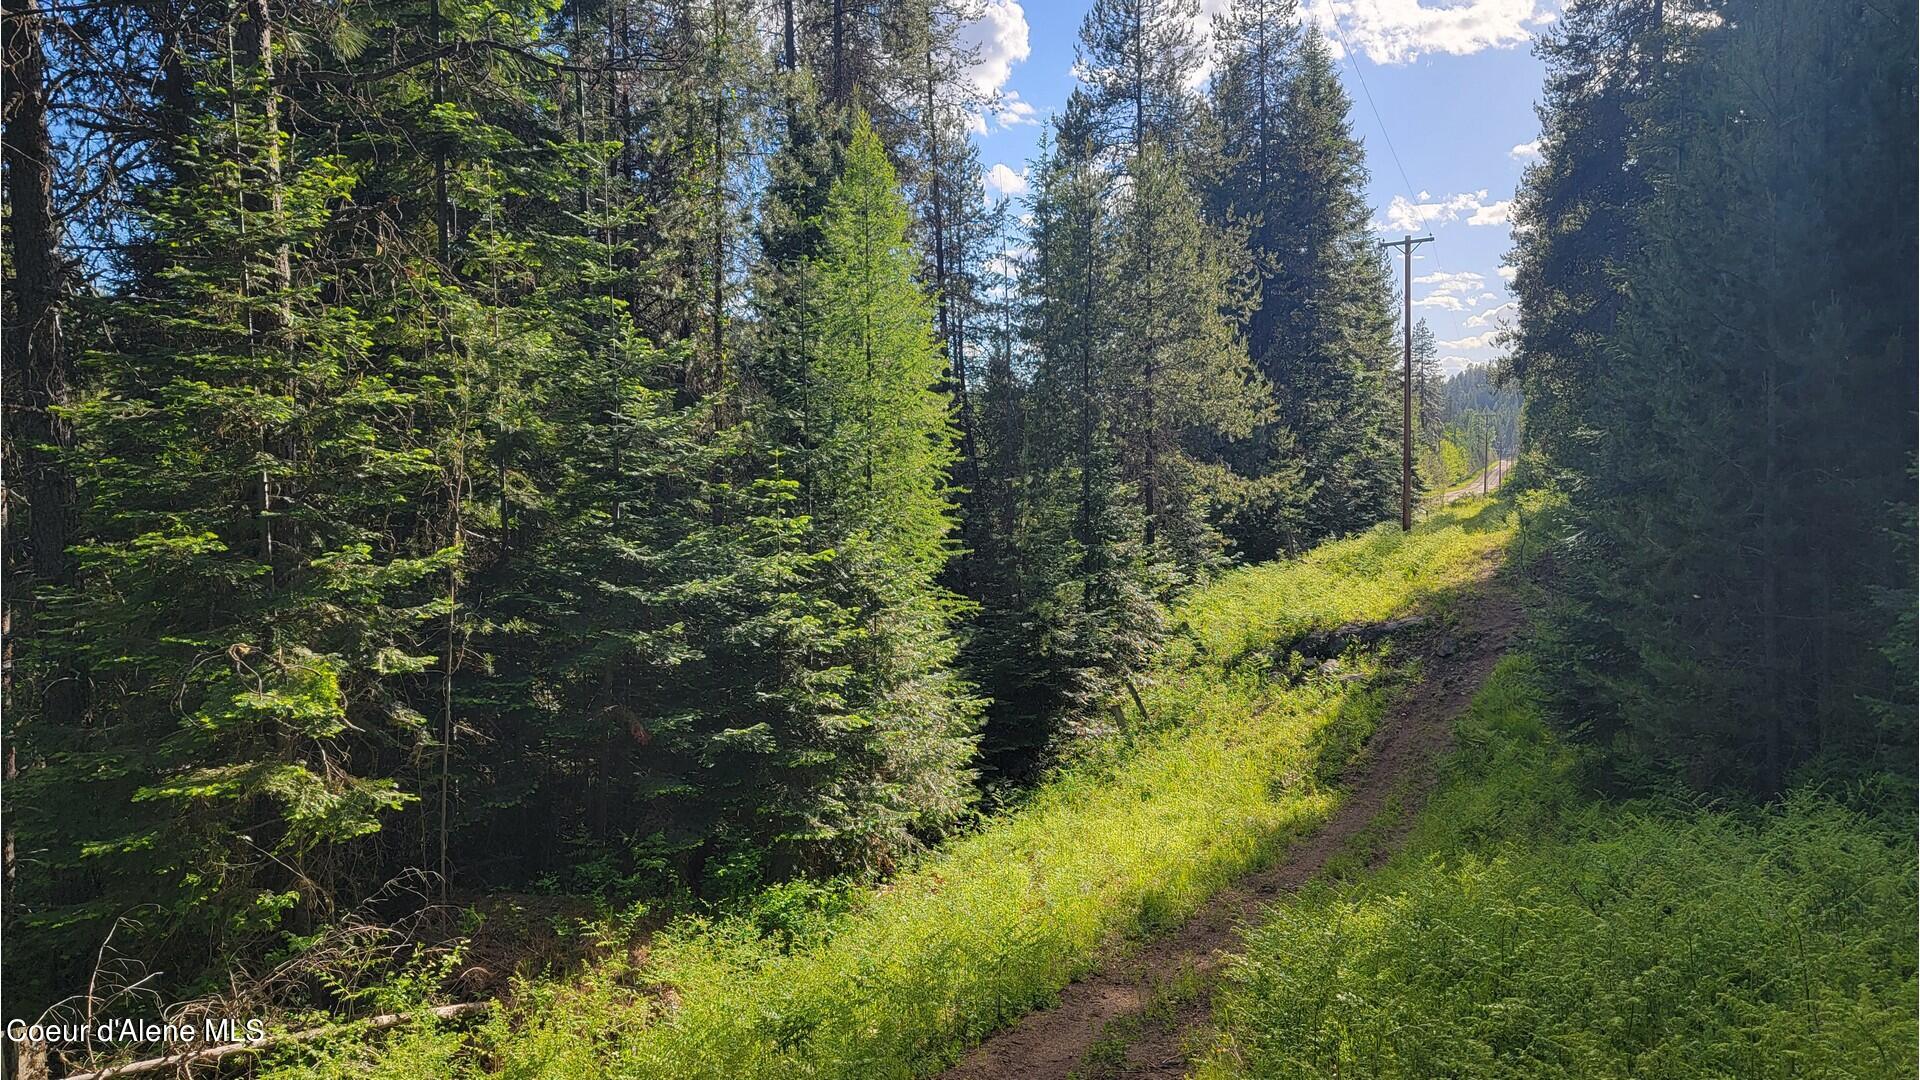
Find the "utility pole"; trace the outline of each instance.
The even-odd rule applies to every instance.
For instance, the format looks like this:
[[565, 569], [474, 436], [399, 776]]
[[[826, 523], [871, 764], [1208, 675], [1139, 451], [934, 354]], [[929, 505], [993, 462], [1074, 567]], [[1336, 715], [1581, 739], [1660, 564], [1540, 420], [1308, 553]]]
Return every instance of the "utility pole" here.
[[1407, 233], [1401, 241], [1383, 241], [1383, 247], [1401, 248], [1403, 255], [1404, 316], [1403, 321], [1403, 353], [1404, 365], [1403, 400], [1401, 523], [1403, 532], [1410, 531], [1412, 522], [1411, 503], [1413, 448], [1413, 427], [1412, 414], [1413, 382], [1412, 341], [1411, 257], [1415, 247], [1434, 240], [1432, 235], [1416, 238]]
[[1490, 416], [1486, 419], [1483, 429], [1483, 459], [1486, 463], [1482, 473], [1483, 483], [1483, 497], [1488, 494], [1489, 473], [1493, 471], [1494, 463], [1492, 445], [1492, 421]]

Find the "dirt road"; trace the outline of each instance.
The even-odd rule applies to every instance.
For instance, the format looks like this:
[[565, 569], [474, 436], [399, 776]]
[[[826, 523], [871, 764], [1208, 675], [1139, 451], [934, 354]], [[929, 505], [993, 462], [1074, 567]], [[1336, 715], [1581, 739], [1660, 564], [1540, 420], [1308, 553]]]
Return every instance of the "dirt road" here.
[[[1447, 491], [1442, 496], [1443, 504], [1449, 505], [1463, 498], [1482, 494], [1482, 477], [1476, 475], [1471, 481], [1456, 488]], [[1511, 474], [1515, 461], [1509, 458], [1497, 461], [1485, 482], [1485, 493], [1497, 491], [1500, 485]]]
[[1412, 646], [1421, 657], [1422, 677], [1382, 719], [1359, 765], [1347, 799], [1319, 831], [1289, 847], [1276, 863], [1229, 886], [1173, 933], [1114, 956], [1088, 976], [1065, 988], [1056, 1007], [1032, 1013], [984, 1042], [944, 1076], [946, 1080], [1090, 1080], [1109, 1077], [1175, 1078], [1186, 1074], [1190, 1035], [1207, 1023], [1212, 986], [1230, 951], [1238, 949], [1241, 930], [1280, 894], [1300, 888], [1340, 852], [1362, 850], [1375, 863], [1396, 847], [1434, 780], [1436, 763], [1450, 740], [1452, 724], [1507, 647], [1520, 622], [1519, 607], [1489, 572], [1457, 607], [1455, 624], [1430, 630]]

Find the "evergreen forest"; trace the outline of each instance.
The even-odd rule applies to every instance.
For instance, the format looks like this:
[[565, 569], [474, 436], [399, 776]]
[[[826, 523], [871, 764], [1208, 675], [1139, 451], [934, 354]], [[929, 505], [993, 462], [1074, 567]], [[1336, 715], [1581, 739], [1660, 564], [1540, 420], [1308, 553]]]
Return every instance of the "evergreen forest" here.
[[[1513, 199], [1512, 317], [1496, 364], [1446, 370], [1382, 240], [1342, 42], [1293, 0], [1090, 0], [1079, 29], [1072, 96], [1049, 118], [1017, 198], [989, 198], [974, 125], [1000, 104], [970, 77], [975, 0], [4, 0], [4, 1018], [86, 1027], [101, 1019], [264, 1019], [271, 1037], [206, 1057], [209, 1039], [8, 1039], [8, 1075], [350, 1077], [1166, 1076], [1911, 1076], [1915, 1067], [1916, 60], [1913, 6], [1872, 0], [1567, 0], [1538, 38], [1540, 150]], [[1075, 993], [1138, 963], [1136, 1005], [1071, 1029]], [[1232, 895], [1257, 895], [1204, 961], [1163, 951]]]

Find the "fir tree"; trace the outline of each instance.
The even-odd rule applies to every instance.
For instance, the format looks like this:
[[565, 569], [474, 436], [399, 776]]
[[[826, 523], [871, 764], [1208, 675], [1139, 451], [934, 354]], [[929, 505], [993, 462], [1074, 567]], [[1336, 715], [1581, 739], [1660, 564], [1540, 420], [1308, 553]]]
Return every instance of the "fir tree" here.
[[959, 602], [935, 583], [953, 553], [954, 506], [949, 484], [957, 437], [941, 387], [946, 367], [934, 335], [932, 302], [916, 280], [919, 254], [910, 245], [908, 212], [879, 139], [857, 115], [843, 170], [831, 189], [820, 224], [820, 250], [806, 264], [801, 386], [807, 441], [787, 461], [808, 495], [809, 528], [815, 544], [834, 553], [822, 581], [827, 597], [853, 614], [861, 633], [844, 659], [852, 665], [844, 692], [845, 714], [832, 723], [844, 743], [835, 790], [813, 831], [821, 839], [846, 834], [896, 850], [913, 832], [935, 829], [954, 819], [968, 800], [965, 767], [977, 705], [951, 670], [955, 644], [950, 628]]
[[[1890, 676], [1876, 647], [1900, 630], [1871, 599], [1910, 582], [1912, 570], [1892, 538], [1914, 495], [1900, 450], [1911, 445], [1913, 307], [1901, 299], [1915, 286], [1907, 246], [1914, 228], [1912, 156], [1850, 118], [1869, 115], [1900, 131], [1912, 125], [1913, 16], [1850, 4], [1812, 9], [1767, 0], [1726, 5], [1719, 20], [1692, 22], [1649, 87], [1644, 121], [1627, 139], [1650, 187], [1632, 250], [1613, 247], [1608, 234], [1580, 237], [1632, 269], [1600, 371], [1547, 365], [1530, 328], [1522, 343], [1527, 387], [1543, 383], [1562, 408], [1576, 403], [1586, 445], [1573, 453], [1562, 429], [1548, 445], [1577, 476], [1569, 507], [1579, 539], [1552, 634], [1564, 715], [1619, 751], [1622, 772], [1678, 775], [1696, 785], [1779, 792], [1798, 764], [1822, 755], [1830, 765], [1911, 755], [1911, 726], [1895, 738], [1858, 707], [1863, 688]], [[1572, 233], [1605, 226], [1578, 212], [1541, 219], [1560, 238], [1532, 240], [1521, 262], [1544, 274]], [[1542, 179], [1584, 166], [1552, 142]], [[1741, 206], [1752, 222], [1733, 220], [1713, 208]]]
[[1119, 242], [1113, 265], [1117, 295], [1107, 333], [1112, 333], [1122, 400], [1113, 420], [1125, 447], [1125, 473], [1141, 493], [1147, 545], [1161, 547], [1175, 564], [1189, 571], [1207, 567], [1220, 556], [1220, 542], [1212, 521], [1212, 503], [1233, 483], [1210, 454], [1218, 445], [1248, 436], [1269, 395], [1264, 380], [1249, 367], [1233, 318], [1244, 306], [1228, 245], [1202, 220], [1200, 204], [1171, 159], [1151, 144], [1129, 160], [1115, 217]]
[[1215, 212], [1247, 229], [1254, 267], [1256, 308], [1249, 325], [1248, 347], [1255, 365], [1274, 386], [1276, 409], [1271, 423], [1244, 452], [1247, 473], [1262, 480], [1253, 503], [1235, 514], [1234, 536], [1249, 557], [1261, 557], [1370, 525], [1392, 514], [1398, 488], [1395, 321], [1387, 272], [1371, 231], [1363, 150], [1348, 126], [1349, 102], [1316, 29], [1293, 30], [1284, 4], [1236, 8], [1215, 100], [1227, 151]]
[[405, 413], [423, 402], [418, 382], [374, 353], [364, 315], [325, 293], [333, 269], [319, 253], [338, 204], [352, 195], [356, 174], [343, 160], [282, 139], [261, 113], [275, 108], [268, 71], [259, 66], [231, 89], [238, 121], [208, 117], [180, 156], [197, 180], [155, 197], [149, 219], [154, 250], [171, 257], [149, 300], [125, 306], [118, 349], [89, 358], [98, 388], [74, 408], [73, 467], [88, 492], [84, 542], [75, 547], [86, 585], [60, 602], [61, 638], [93, 674], [96, 709], [89, 725], [41, 725], [33, 741], [55, 763], [28, 778], [24, 806], [54, 808], [61, 787], [76, 784], [91, 808], [84, 815], [33, 815], [34, 840], [60, 869], [92, 883], [77, 904], [43, 908], [43, 920], [107, 919], [145, 903], [163, 913], [147, 930], [180, 929], [225, 948], [245, 948], [283, 928], [310, 927], [353, 882], [335, 852], [379, 830], [419, 793], [389, 770], [430, 736], [404, 695], [407, 679], [431, 666], [430, 622], [445, 615], [433, 583], [454, 555], [439, 539], [392, 532], [392, 515], [439, 486], [442, 470], [404, 427]]

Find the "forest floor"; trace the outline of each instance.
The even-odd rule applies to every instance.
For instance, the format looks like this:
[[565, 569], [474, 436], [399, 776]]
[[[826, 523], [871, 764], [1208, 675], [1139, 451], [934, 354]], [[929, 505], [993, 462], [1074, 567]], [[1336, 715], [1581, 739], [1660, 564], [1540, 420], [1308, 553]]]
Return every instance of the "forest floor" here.
[[1289, 847], [1273, 865], [1248, 875], [1221, 892], [1173, 932], [1109, 957], [1091, 973], [1066, 987], [1053, 1007], [1034, 1012], [983, 1042], [943, 1076], [949, 1080], [1096, 1080], [1184, 1076], [1208, 1022], [1212, 989], [1227, 958], [1238, 948], [1243, 930], [1280, 894], [1291, 892], [1342, 862], [1376, 867], [1399, 845], [1436, 778], [1454, 723], [1511, 643], [1522, 621], [1521, 607], [1508, 586], [1494, 576], [1498, 560], [1489, 560], [1481, 577], [1459, 594], [1448, 615], [1410, 644], [1419, 677], [1387, 712], [1351, 773], [1346, 799], [1323, 827]]

